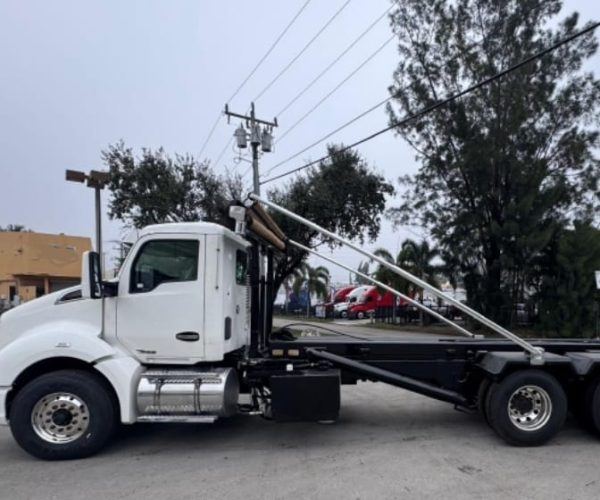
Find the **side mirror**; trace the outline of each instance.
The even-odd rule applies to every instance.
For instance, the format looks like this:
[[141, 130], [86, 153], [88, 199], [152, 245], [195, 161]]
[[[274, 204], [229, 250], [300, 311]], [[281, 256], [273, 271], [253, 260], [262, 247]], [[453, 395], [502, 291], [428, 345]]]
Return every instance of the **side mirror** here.
[[102, 279], [100, 263], [100, 257], [98, 253], [89, 251], [84, 253], [82, 259], [82, 271], [81, 275], [82, 295], [83, 298], [91, 298], [93, 299], [102, 298]]

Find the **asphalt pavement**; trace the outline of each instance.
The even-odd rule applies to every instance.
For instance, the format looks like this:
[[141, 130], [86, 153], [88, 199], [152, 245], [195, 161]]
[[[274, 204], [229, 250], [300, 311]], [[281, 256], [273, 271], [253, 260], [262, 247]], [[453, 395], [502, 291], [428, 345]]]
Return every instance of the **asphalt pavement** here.
[[361, 383], [342, 389], [342, 409], [339, 422], [329, 425], [314, 423], [275, 423], [256, 416], [239, 416], [210, 425], [148, 424], [124, 427], [113, 444], [99, 455], [83, 460], [64, 462], [43, 462], [30, 457], [15, 444], [7, 428], [0, 428], [0, 499], [229, 499], [436, 499], [522, 499], [567, 500], [600, 499], [600, 476], [597, 463], [600, 452], [600, 440], [587, 434], [570, 421], [554, 441], [541, 448], [514, 448], [501, 442], [479, 416], [457, 412], [451, 406], [381, 384]]

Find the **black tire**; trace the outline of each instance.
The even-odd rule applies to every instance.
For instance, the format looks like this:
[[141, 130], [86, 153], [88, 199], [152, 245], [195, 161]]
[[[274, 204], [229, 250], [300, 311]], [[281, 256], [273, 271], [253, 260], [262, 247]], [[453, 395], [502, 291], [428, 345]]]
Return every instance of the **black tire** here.
[[340, 313], [340, 317], [344, 319], [347, 319], [348, 317], [348, 313], [347, 311], [343, 311]]
[[[83, 458], [94, 454], [106, 445], [117, 427], [117, 411], [114, 399], [103, 381], [91, 373], [80, 370], [62, 370], [43, 375], [31, 381], [16, 394], [10, 409], [10, 426], [14, 438], [23, 449], [35, 457], [46, 460], [63, 460]], [[49, 395], [59, 393], [75, 396], [75, 401], [83, 402], [81, 416], [72, 412], [70, 417], [76, 425], [75, 417], [88, 422], [78, 430], [84, 432], [80, 435], [71, 437], [69, 442], [52, 442], [49, 437], [42, 438], [34, 426], [34, 410], [41, 401]], [[58, 408], [50, 418], [54, 419], [58, 411], [63, 411], [62, 419], [65, 411]], [[44, 407], [43, 411], [53, 409]], [[50, 406], [54, 399], [49, 399]]]
[[490, 383], [487, 389], [484, 397], [482, 402], [483, 404], [483, 412], [485, 419], [486, 423], [491, 427], [490, 418], [489, 420], [489, 415], [491, 411], [491, 402], [492, 396], [498, 384], [490, 380]]
[[486, 407], [486, 401], [489, 391], [490, 387], [492, 384], [492, 380], [488, 378], [484, 378], [480, 383], [477, 394], [477, 405], [478, 411], [485, 421], [489, 424]]
[[[565, 392], [556, 378], [542, 371], [534, 369], [528, 369], [513, 373], [497, 383], [491, 385], [486, 400], [486, 411], [489, 424], [499, 436], [511, 445], [520, 446], [538, 446], [544, 444], [555, 436], [562, 427], [566, 419], [568, 406]], [[516, 416], [522, 420], [518, 425], [509, 414], [509, 408], [522, 412]], [[533, 393], [525, 392], [531, 399], [516, 393], [527, 387], [534, 388]], [[542, 405], [535, 415], [531, 412], [535, 410], [535, 402]], [[532, 415], [531, 418], [524, 415]]]
[[362, 311], [359, 311], [356, 316], [357, 318], [358, 319], [360, 320], [364, 319], [365, 315], [366, 314]]
[[569, 410], [577, 422], [587, 431], [595, 433], [594, 426], [591, 417], [591, 412], [588, 410], [592, 407], [589, 402], [592, 391], [589, 389], [598, 381], [592, 381], [591, 383], [585, 384], [575, 385], [569, 388], [568, 397]]
[[584, 428], [589, 431], [600, 436], [600, 379], [595, 377], [584, 389], [579, 395], [574, 404], [573, 412]]

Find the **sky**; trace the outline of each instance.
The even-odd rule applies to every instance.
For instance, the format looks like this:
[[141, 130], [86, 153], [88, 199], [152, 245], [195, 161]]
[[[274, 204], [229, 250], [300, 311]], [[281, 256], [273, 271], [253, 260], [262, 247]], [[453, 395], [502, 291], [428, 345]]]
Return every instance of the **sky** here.
[[[232, 0], [225, 2], [202, 0], [110, 0], [94, 1], [0, 0], [0, 226], [20, 223], [36, 231], [94, 236], [93, 190], [64, 180], [64, 169], [103, 169], [101, 151], [120, 140], [133, 149], [165, 147], [166, 152], [198, 154], [227, 101], [231, 110], [243, 113], [255, 99], [257, 116], [270, 120], [277, 115], [280, 127], [274, 131], [275, 140], [388, 40], [392, 34], [386, 17], [374, 26], [336, 65], [285, 112], [279, 113], [287, 103], [330, 63], [391, 5], [385, 0], [311, 0], [269, 56], [232, 100], [234, 93], [306, 0]], [[390, 42], [266, 155], [261, 158], [261, 172], [268, 172], [270, 168], [388, 96], [387, 90], [398, 59], [394, 40]], [[416, 172], [419, 166], [413, 150], [400, 138], [388, 133], [357, 148], [370, 164], [393, 183], [400, 176]], [[247, 173], [249, 163], [233, 161], [237, 155], [228, 145], [238, 122], [221, 117], [201, 157], [211, 160], [217, 172], [232, 170]], [[329, 141], [350, 143], [388, 125], [383, 107], [332, 137]], [[413, 228], [395, 228], [385, 219], [379, 239], [364, 248], [385, 247], [395, 254], [404, 237], [421, 238], [425, 234]], [[563, 14], [580, 11], [582, 22], [600, 19], [600, 3], [589, 0], [565, 0]], [[103, 242], [108, 250], [124, 235], [121, 222], [107, 219], [107, 192], [103, 196]], [[258, 95], [340, 8], [340, 14], [274, 84], [257, 100]], [[280, 173], [324, 154], [325, 142], [272, 173]], [[363, 257], [342, 248], [332, 254], [348, 265], [356, 267]], [[334, 281], [347, 281], [349, 273], [328, 264]], [[600, 70], [600, 54], [586, 65], [597, 74]], [[250, 185], [250, 174], [243, 179]]]

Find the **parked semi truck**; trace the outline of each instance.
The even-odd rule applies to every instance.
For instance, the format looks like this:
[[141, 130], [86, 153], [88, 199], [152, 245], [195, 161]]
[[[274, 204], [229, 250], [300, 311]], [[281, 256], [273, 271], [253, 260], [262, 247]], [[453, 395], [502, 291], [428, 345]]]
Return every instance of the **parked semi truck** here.
[[382, 307], [387, 307], [391, 308], [400, 305], [397, 298], [391, 292], [387, 291], [380, 293], [375, 286], [370, 286], [364, 293], [360, 295], [354, 303], [349, 305], [348, 314], [349, 319], [362, 319], [374, 314], [377, 308]]
[[[277, 260], [293, 247], [315, 252], [285, 236], [266, 210], [277, 211], [374, 259], [379, 258], [269, 201], [253, 195], [231, 208], [235, 231], [207, 222], [152, 225], [142, 230], [114, 280], [102, 282], [99, 255], [92, 252], [83, 255], [81, 286], [53, 293], [15, 308], [0, 317], [0, 422], [8, 425], [21, 448], [41, 459], [72, 459], [92, 455], [108, 443], [119, 424], [180, 422], [206, 424], [237, 414], [260, 415], [279, 421], [302, 420], [332, 422], [340, 410], [340, 386], [366, 380], [387, 383], [473, 411], [478, 409], [499, 436], [512, 445], [539, 445], [551, 439], [562, 427], [569, 408], [576, 410], [591, 427], [600, 430], [600, 340], [523, 340], [458, 301], [454, 305], [498, 334], [485, 339], [444, 317], [437, 318], [453, 326], [461, 336], [406, 339], [332, 335], [299, 337], [289, 330], [272, 331], [273, 274]], [[392, 264], [380, 260], [394, 272], [452, 303], [453, 299]], [[374, 284], [422, 309], [423, 305], [382, 283]]]

